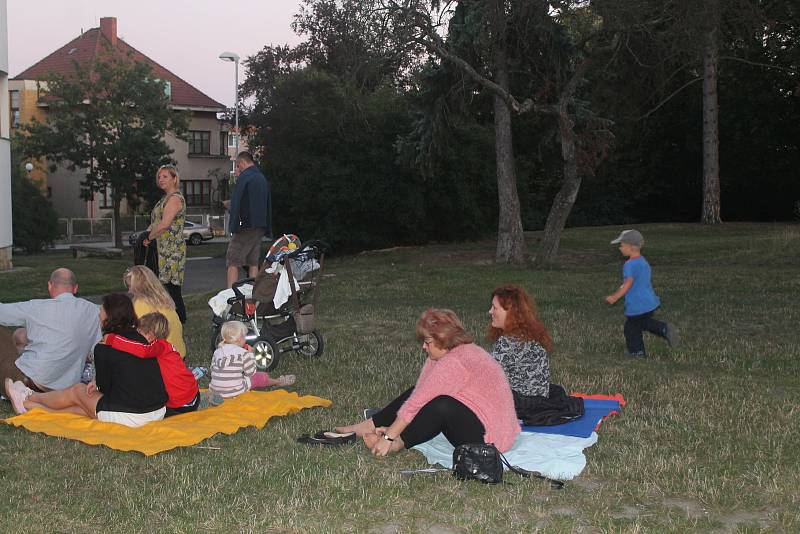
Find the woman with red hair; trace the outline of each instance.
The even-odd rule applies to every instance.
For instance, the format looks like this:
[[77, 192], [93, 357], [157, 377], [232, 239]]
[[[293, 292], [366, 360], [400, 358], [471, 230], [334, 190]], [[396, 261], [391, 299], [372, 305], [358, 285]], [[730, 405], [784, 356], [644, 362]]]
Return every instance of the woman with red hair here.
[[492, 303], [489, 313], [491, 320], [487, 335], [488, 339], [494, 343], [491, 355], [501, 366], [505, 372], [511, 387], [516, 409], [519, 414], [532, 397], [549, 397], [550, 377], [548, 351], [552, 350], [552, 340], [546, 329], [538, 317], [534, 301], [521, 287], [511, 284], [496, 288], [492, 293]]
[[340, 433], [354, 433], [362, 438], [374, 455], [381, 456], [420, 444], [442, 433], [453, 446], [468, 443], [493, 443], [501, 452], [510, 449], [521, 429], [516, 417], [511, 391], [502, 369], [483, 349], [473, 343], [473, 337], [466, 332], [454, 312], [444, 309], [427, 309], [417, 322], [416, 333], [428, 358], [414, 387], [407, 390], [370, 418], [358, 424], [334, 429]]

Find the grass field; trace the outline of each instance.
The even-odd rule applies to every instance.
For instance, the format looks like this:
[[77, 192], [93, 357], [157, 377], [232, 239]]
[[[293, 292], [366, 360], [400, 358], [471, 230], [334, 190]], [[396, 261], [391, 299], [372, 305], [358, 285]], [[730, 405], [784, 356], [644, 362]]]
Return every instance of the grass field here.
[[[0, 426], [0, 476], [5, 490], [0, 509], [0, 531], [219, 532], [531, 532], [800, 531], [800, 393], [799, 370], [800, 225], [727, 224], [716, 227], [678, 224], [639, 226], [648, 242], [644, 252], [653, 267], [655, 288], [664, 302], [659, 315], [680, 328], [684, 344], [676, 350], [648, 337], [649, 360], [633, 360], [624, 355], [622, 303], [610, 309], [602, 299], [619, 285], [621, 262], [615, 247], [608, 244], [621, 227], [566, 230], [558, 266], [545, 271], [494, 265], [492, 241], [373, 252], [328, 261], [317, 318], [326, 342], [325, 356], [315, 360], [287, 355], [277, 371], [297, 374], [296, 391], [333, 399], [333, 406], [272, 420], [262, 431], [247, 428], [232, 436], [217, 436], [204, 443], [220, 449], [186, 448], [147, 458]], [[509, 477], [515, 485], [495, 486], [459, 482], [444, 474], [403, 478], [398, 470], [426, 466], [422, 455], [412, 451], [377, 460], [362, 446], [321, 449], [295, 444], [297, 435], [356, 420], [361, 408], [378, 405], [414, 382], [423, 361], [413, 333], [417, 316], [428, 306], [452, 307], [483, 343], [491, 289], [505, 281], [523, 284], [537, 299], [541, 315], [556, 341], [550, 362], [554, 381], [573, 391], [624, 394], [629, 405], [602, 425], [598, 443], [585, 451], [588, 462], [583, 474], [557, 493], [541, 482]], [[187, 333], [191, 364], [209, 364], [207, 294], [187, 298], [190, 314]], [[16, 258], [15, 263], [32, 269], [0, 276], [0, 295], [10, 295], [12, 286], [40, 287], [57, 258]], [[126, 261], [108, 262], [89, 277], [87, 294], [115, 288]], [[0, 404], [0, 417], [11, 415], [9, 404]], [[533, 248], [537, 234], [528, 235]]]

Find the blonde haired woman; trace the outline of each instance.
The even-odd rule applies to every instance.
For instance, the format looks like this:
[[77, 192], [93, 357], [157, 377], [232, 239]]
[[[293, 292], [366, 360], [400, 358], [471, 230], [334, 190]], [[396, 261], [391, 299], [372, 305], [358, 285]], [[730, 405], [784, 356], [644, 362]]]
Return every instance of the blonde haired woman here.
[[124, 275], [123, 280], [129, 291], [137, 317], [142, 317], [149, 313], [158, 312], [166, 317], [169, 325], [169, 334], [166, 339], [173, 345], [183, 358], [186, 354], [186, 348], [183, 336], [182, 324], [176, 311], [175, 303], [159, 280], [150, 269], [142, 265], [138, 265], [127, 269]]
[[163, 165], [158, 169], [156, 177], [158, 187], [164, 191], [164, 195], [154, 207], [151, 216], [151, 224], [148, 228], [148, 237], [142, 242], [146, 247], [151, 241], [156, 241], [158, 253], [158, 278], [166, 289], [174, 302], [176, 311], [182, 324], [186, 322], [186, 311], [181, 292], [181, 288], [184, 278], [186, 255], [186, 244], [183, 233], [186, 210], [186, 203], [179, 189], [180, 178], [177, 169], [171, 165]]

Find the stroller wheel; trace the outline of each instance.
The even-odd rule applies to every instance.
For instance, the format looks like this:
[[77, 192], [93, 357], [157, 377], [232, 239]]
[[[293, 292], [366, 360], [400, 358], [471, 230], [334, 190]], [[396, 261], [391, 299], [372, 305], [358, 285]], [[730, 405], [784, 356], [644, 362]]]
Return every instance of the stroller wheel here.
[[269, 339], [261, 338], [252, 343], [253, 353], [255, 357], [257, 369], [260, 371], [270, 371], [277, 367], [280, 357], [280, 351], [276, 343]]
[[295, 350], [300, 354], [307, 357], [322, 356], [324, 349], [324, 342], [322, 337], [318, 330], [314, 330], [308, 334], [298, 335], [298, 346]]

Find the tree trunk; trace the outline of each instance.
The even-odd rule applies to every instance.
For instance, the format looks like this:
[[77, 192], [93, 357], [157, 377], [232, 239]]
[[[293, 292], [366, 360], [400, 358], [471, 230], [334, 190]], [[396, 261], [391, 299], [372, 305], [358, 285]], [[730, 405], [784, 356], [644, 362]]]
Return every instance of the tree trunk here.
[[118, 199], [112, 197], [112, 211], [113, 231], [113, 235], [114, 247], [118, 248], [122, 248], [122, 237], [120, 219], [120, 209], [121, 201]]
[[[496, 156], [496, 169], [499, 209], [497, 246], [495, 259], [497, 263], [523, 264], [524, 260], [524, 237], [520, 211], [520, 205], [517, 187], [511, 120], [511, 111], [503, 98], [495, 93], [494, 99], [495, 148]], [[499, 2], [494, 13], [495, 47], [494, 54], [494, 82], [507, 92], [509, 87], [506, 51], [498, 19], [503, 16], [502, 2]]]
[[578, 194], [582, 179], [578, 171], [576, 147], [576, 138], [574, 130], [574, 122], [568, 112], [565, 100], [559, 107], [558, 119], [560, 140], [563, 165], [563, 183], [553, 201], [546, 223], [542, 240], [534, 262], [536, 266], [543, 266], [551, 263], [558, 253], [560, 237]]
[[559, 128], [559, 135], [563, 164], [563, 183], [553, 201], [546, 223], [542, 240], [534, 262], [535, 266], [543, 266], [552, 262], [557, 255], [560, 243], [560, 237], [576, 200], [581, 184], [582, 178], [579, 172], [577, 158], [577, 137], [575, 133], [575, 122], [570, 114], [569, 105], [577, 89], [578, 84], [582, 79], [591, 62], [591, 58], [584, 58], [577, 66], [570, 79], [561, 92], [556, 112]]
[[721, 223], [720, 210], [719, 141], [718, 120], [719, 116], [717, 82], [718, 47], [716, 39], [716, 30], [708, 32], [708, 39], [704, 53], [703, 64], [704, 68], [703, 83], [703, 197], [701, 222], [705, 224], [716, 224]]

